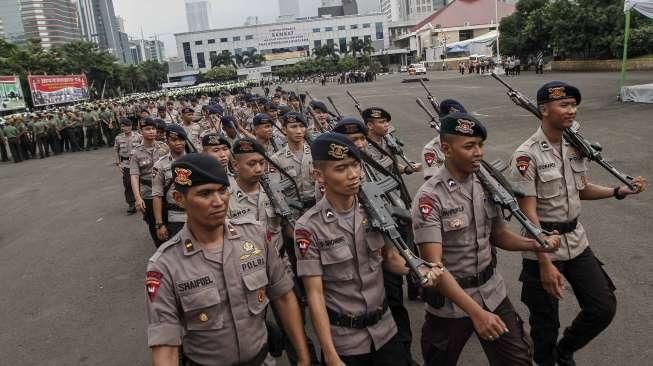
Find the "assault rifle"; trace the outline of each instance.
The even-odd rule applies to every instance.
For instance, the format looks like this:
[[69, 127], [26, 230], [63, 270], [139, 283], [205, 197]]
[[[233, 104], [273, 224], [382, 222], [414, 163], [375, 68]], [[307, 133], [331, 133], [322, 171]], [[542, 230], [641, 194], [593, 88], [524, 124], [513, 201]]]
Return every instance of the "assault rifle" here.
[[291, 209], [291, 206], [301, 211], [302, 207], [301, 203], [286, 198], [283, 187], [278, 183], [271, 180], [267, 174], [260, 177], [260, 182], [261, 186], [268, 197], [276, 215], [277, 215], [287, 222], [292, 227], [294, 227], [296, 220]]
[[423, 79], [419, 79], [419, 81], [421, 85], [425, 90], [427, 94], [427, 97], [432, 106], [435, 110], [439, 116], [441, 112], [439, 106], [439, 102], [436, 100], [422, 80]]
[[[566, 128], [563, 132], [563, 138], [577, 150], [581, 156], [595, 162], [605, 169], [619, 180], [628, 186], [632, 190], [636, 191], [637, 187], [631, 182], [634, 178], [621, 172], [602, 157], [601, 152], [602, 148], [598, 144], [593, 144], [582, 136], [579, 132], [571, 128]], [[541, 120], [542, 116], [536, 104], [530, 99], [520, 92], [516, 90], [505, 81], [493, 72], [491, 75], [498, 81], [508, 89], [507, 94], [514, 103], [530, 112]]]
[[390, 177], [386, 177], [384, 181], [371, 182], [367, 181], [362, 184], [358, 194], [359, 199], [367, 214], [371, 228], [382, 233], [393, 244], [405, 261], [413, 276], [417, 277], [421, 284], [427, 283], [428, 279], [418, 271], [419, 266], [432, 267], [429, 263], [418, 257], [409, 249], [399, 232], [397, 225], [392, 216], [406, 216], [410, 217], [406, 210], [404, 214], [400, 213], [398, 208], [389, 208], [387, 202], [383, 199], [384, 191], [380, 188], [386, 184], [392, 184]]

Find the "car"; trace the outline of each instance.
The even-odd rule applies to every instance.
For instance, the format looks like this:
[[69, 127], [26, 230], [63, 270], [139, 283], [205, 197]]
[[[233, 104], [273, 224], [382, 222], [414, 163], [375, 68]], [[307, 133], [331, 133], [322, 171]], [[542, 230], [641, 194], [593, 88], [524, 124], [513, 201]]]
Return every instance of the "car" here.
[[414, 63], [413, 65], [412, 63], [408, 69], [409, 74], [411, 75], [415, 75], [426, 74], [426, 68], [423, 63]]
[[408, 67], [406, 65], [402, 65], [400, 68], [400, 72], [406, 72], [408, 71]]

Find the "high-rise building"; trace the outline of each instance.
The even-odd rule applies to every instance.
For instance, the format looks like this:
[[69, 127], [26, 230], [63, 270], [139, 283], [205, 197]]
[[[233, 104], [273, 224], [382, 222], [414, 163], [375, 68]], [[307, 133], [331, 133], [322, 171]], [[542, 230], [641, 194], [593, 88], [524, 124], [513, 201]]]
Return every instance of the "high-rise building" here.
[[44, 48], [49, 48], [54, 45], [66, 43], [81, 39], [75, 6], [70, 0], [51, 0], [47, 1], [29, 0], [0, 0], [0, 19], [3, 25], [4, 36], [7, 41], [13, 43], [20, 43], [30, 39], [39, 39]]
[[209, 15], [211, 12], [211, 8], [210, 3], [206, 0], [186, 0], [185, 7], [186, 11], [186, 15], [188, 26], [190, 32], [209, 30], [211, 27], [209, 19]]
[[318, 10], [318, 16], [326, 16], [324, 15], [336, 16], [357, 15], [358, 11], [357, 0], [322, 0], [322, 6]]
[[381, 0], [357, 0], [358, 10], [359, 14], [363, 15], [365, 14], [376, 13], [381, 11]]
[[411, 21], [418, 22], [431, 14], [432, 12], [441, 8], [451, 1], [443, 0], [381, 0], [381, 10], [391, 22], [395, 22], [404, 21], [402, 22]]
[[130, 39], [130, 50], [132, 58], [136, 64], [146, 61], [156, 61], [161, 63], [165, 62], [165, 47], [163, 42], [157, 39], [152, 40], [142, 39]]
[[129, 52], [125, 49], [128, 45], [124, 38], [125, 38], [124, 32], [120, 31], [119, 23], [116, 17], [112, 0], [77, 0], [77, 10], [81, 34], [85, 40], [96, 43], [99, 49], [108, 52], [118, 59], [121, 63], [130, 63], [130, 57]]
[[4, 39], [5, 38], [4, 27], [2, 19], [0, 17], [0, 39]]
[[119, 31], [125, 33], [125, 19], [121, 16], [116, 16], [117, 28]]
[[290, 19], [288, 20], [294, 19], [300, 16], [300, 11], [299, 0], [278, 0], [279, 8], [279, 17], [283, 19]]

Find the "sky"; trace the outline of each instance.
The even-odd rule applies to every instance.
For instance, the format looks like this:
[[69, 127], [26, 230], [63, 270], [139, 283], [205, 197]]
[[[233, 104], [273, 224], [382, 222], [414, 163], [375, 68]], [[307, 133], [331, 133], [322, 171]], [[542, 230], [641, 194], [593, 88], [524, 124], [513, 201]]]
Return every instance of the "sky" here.
[[[188, 32], [188, 26], [186, 20], [184, 0], [113, 0], [115, 13], [125, 19], [126, 33], [135, 38], [141, 38], [141, 31], [145, 39], [157, 37], [164, 42], [167, 57], [177, 56], [177, 52], [174, 33]], [[258, 16], [261, 23], [274, 22], [279, 15], [278, 0], [210, 0], [212, 11], [210, 22], [212, 28], [223, 28], [243, 25], [248, 16]], [[316, 16], [320, 0], [298, 0], [300, 5], [300, 16]], [[359, 0], [359, 2], [373, 3], [378, 0]]]

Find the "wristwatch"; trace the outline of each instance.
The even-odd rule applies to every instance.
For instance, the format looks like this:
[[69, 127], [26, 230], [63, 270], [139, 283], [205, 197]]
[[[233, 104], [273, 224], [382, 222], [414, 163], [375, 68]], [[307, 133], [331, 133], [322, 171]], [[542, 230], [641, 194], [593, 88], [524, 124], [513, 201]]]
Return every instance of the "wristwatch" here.
[[625, 195], [619, 195], [619, 191], [620, 187], [618, 186], [616, 187], [614, 187], [613, 194], [614, 198], [618, 200], [622, 200], [627, 196]]

